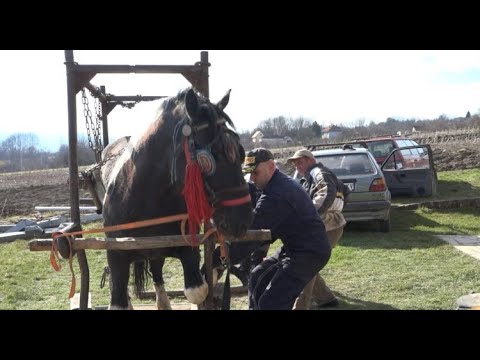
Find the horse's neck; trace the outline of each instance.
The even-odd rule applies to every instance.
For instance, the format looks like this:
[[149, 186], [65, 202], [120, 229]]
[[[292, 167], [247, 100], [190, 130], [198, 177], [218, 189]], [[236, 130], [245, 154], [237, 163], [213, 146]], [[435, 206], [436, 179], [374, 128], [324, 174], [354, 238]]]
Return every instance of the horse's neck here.
[[178, 184], [172, 184], [171, 178], [172, 162], [175, 162], [174, 170], [176, 170], [177, 178], [183, 180], [185, 165], [185, 157], [182, 149], [182, 145], [179, 140], [174, 143], [173, 132], [155, 130], [151, 128], [146, 135], [133, 144], [133, 152], [131, 158], [134, 165], [134, 170], [135, 174], [132, 180], [137, 183], [144, 183], [149, 178], [154, 177], [161, 180], [167, 187], [167, 184], [172, 187], [180, 185]]

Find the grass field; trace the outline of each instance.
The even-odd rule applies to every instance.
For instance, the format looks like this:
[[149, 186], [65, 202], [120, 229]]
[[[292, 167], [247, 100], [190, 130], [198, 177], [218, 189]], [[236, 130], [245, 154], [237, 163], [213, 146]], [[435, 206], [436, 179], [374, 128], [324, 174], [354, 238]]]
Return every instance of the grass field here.
[[[349, 224], [341, 241], [334, 251], [331, 259], [322, 273], [329, 286], [333, 289], [341, 300], [340, 309], [350, 310], [397, 309], [454, 309], [456, 298], [471, 292], [480, 292], [480, 261], [466, 255], [435, 237], [436, 234], [480, 235], [480, 208], [466, 208], [443, 210], [420, 208], [416, 210], [392, 210], [392, 233], [379, 233], [369, 225]], [[67, 263], [63, 263], [63, 269], [56, 273], [49, 264], [49, 252], [29, 252], [26, 241], [19, 240], [12, 243], [0, 245], [0, 309], [69, 309], [68, 295], [71, 277]], [[480, 169], [439, 173], [439, 192], [445, 196], [477, 196], [480, 185]], [[108, 286], [100, 290], [99, 284], [106, 261], [105, 252], [88, 250], [87, 254], [90, 268], [90, 286], [93, 306], [106, 305], [109, 301]], [[164, 276], [168, 290], [183, 288], [183, 278], [180, 263], [174, 259], [167, 259]], [[232, 309], [247, 309], [246, 297], [232, 299]], [[78, 285], [80, 280], [78, 268], [75, 262], [75, 268]], [[281, 244], [277, 240], [272, 250]], [[173, 302], [185, 302], [180, 297]], [[141, 303], [149, 302], [142, 299]]]
[[[343, 238], [333, 253], [331, 260], [323, 271], [324, 278], [341, 300], [340, 309], [454, 309], [457, 297], [480, 290], [480, 262], [462, 253], [436, 238], [434, 234], [480, 234], [480, 209], [465, 208], [452, 211], [435, 211], [424, 209], [413, 211], [392, 210], [392, 232], [388, 234], [378, 233], [365, 226], [348, 226]], [[58, 274], [50, 266], [48, 252], [29, 252], [24, 240], [0, 246], [0, 309], [69, 309], [68, 295], [71, 276], [66, 263]], [[87, 254], [89, 263], [91, 280], [90, 286], [93, 306], [108, 305], [108, 287], [99, 288], [103, 268], [106, 264], [105, 252], [88, 250]], [[180, 264], [177, 260], [168, 258], [165, 277], [168, 289], [182, 288], [183, 279]], [[247, 309], [246, 297], [232, 299], [232, 309]], [[75, 265], [78, 285], [79, 281], [78, 269]], [[280, 241], [276, 241], [274, 248], [280, 245]], [[176, 302], [185, 302], [181, 298]]]

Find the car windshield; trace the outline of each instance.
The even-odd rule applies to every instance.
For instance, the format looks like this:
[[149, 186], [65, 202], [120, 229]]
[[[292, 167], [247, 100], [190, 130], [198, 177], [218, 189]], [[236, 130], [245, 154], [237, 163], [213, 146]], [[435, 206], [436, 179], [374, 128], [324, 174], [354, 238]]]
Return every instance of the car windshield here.
[[377, 141], [371, 142], [367, 142], [367, 146], [369, 151], [371, 152], [374, 157], [385, 157], [390, 154], [394, 147], [392, 140], [379, 140]]
[[332, 170], [337, 176], [348, 175], [357, 175], [374, 174], [375, 170], [371, 161], [366, 153], [348, 153], [350, 154], [332, 155], [321, 155], [316, 157], [317, 161], [320, 161], [325, 166]]

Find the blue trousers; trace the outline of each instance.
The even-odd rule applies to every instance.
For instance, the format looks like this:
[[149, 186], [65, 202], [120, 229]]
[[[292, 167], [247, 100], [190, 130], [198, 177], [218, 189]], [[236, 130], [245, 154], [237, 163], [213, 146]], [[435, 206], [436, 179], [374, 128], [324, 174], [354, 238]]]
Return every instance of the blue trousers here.
[[249, 303], [249, 309], [254, 310], [291, 310], [297, 298], [307, 284], [327, 263], [330, 257], [331, 252], [307, 254], [287, 254], [282, 247], [273, 256], [266, 259], [254, 268], [250, 276], [248, 289]]

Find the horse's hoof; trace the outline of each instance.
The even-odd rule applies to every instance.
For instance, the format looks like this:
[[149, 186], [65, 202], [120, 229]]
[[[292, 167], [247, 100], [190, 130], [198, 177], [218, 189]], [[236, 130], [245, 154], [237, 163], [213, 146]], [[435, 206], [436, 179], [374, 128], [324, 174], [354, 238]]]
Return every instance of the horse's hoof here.
[[201, 304], [206, 298], [208, 294], [208, 284], [204, 281], [203, 284], [197, 287], [185, 289], [184, 293], [188, 301], [194, 304]]

